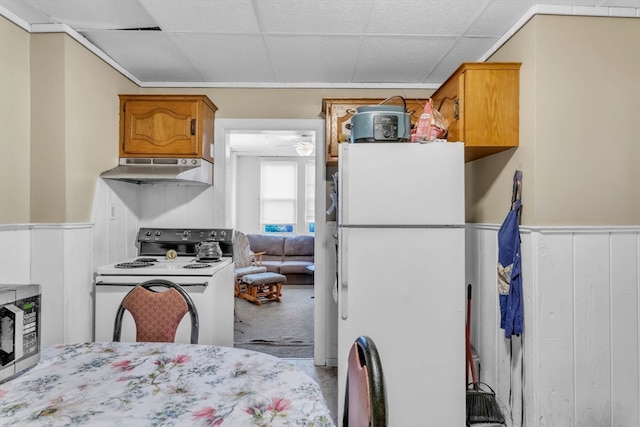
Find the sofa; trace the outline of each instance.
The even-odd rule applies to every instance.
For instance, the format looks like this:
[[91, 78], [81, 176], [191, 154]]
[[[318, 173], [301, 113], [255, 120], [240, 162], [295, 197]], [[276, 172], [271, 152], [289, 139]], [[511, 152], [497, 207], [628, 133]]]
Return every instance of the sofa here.
[[286, 285], [314, 285], [314, 236], [310, 235], [298, 235], [292, 236], [260, 234], [247, 234], [251, 251], [255, 253], [263, 252], [262, 259], [262, 265], [266, 267], [268, 272], [272, 272], [281, 274], [287, 277]]

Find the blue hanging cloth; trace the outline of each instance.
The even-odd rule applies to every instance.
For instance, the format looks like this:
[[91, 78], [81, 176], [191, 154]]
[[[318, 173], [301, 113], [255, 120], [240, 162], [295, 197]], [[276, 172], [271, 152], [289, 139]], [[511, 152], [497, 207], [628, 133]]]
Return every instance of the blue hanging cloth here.
[[501, 319], [500, 326], [505, 331], [505, 338], [509, 339], [513, 335], [520, 335], [523, 331], [522, 288], [521, 259], [521, 245], [519, 229], [519, 225], [521, 202], [520, 198], [521, 194], [522, 172], [517, 170], [514, 175], [513, 191], [511, 208], [498, 232], [498, 289]]

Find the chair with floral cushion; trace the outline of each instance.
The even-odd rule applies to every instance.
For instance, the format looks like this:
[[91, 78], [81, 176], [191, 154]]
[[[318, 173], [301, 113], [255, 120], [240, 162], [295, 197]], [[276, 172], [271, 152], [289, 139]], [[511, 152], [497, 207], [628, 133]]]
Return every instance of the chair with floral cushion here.
[[[199, 333], [199, 320], [197, 310], [189, 294], [179, 285], [170, 281], [161, 279], [151, 279], [136, 286], [124, 297], [117, 311], [114, 326], [113, 341], [120, 341], [124, 312], [128, 311], [134, 319], [136, 330], [136, 342], [174, 342], [177, 329], [185, 314], [190, 313], [191, 327], [190, 344], [197, 344]], [[156, 291], [160, 287], [168, 289], [163, 291]]]

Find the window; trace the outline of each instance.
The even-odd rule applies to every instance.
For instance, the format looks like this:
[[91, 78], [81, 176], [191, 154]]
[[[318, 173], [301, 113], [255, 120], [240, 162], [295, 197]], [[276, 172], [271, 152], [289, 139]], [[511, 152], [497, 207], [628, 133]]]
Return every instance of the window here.
[[261, 163], [260, 196], [260, 227], [264, 233], [288, 233], [311, 234], [315, 232], [315, 162], [297, 158], [292, 160], [272, 159], [262, 159]]
[[284, 232], [291, 233], [296, 231], [295, 229], [297, 205], [297, 161], [268, 160], [264, 158], [261, 163], [261, 175], [260, 206], [261, 210], [260, 215], [261, 228], [266, 232]]
[[315, 231], [315, 162], [305, 162], [305, 191], [306, 189], [305, 198], [305, 222], [307, 233], [313, 234]]

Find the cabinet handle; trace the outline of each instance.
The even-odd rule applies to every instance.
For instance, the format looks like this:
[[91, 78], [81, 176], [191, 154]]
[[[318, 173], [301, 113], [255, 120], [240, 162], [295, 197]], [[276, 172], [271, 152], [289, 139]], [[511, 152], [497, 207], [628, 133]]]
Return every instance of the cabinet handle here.
[[191, 135], [196, 135], [196, 119], [192, 119], [191, 122]]
[[458, 120], [459, 118], [459, 99], [455, 99], [453, 102], [454, 106], [454, 113], [453, 115], [455, 120]]

